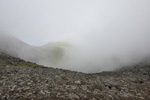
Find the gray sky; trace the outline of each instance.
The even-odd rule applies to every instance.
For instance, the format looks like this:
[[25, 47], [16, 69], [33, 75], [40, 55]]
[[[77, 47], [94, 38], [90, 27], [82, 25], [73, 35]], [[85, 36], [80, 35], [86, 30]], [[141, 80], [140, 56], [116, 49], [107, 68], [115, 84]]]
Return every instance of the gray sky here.
[[[118, 0], [65, 0], [0, 0], [0, 30], [13, 34], [28, 43], [35, 45], [41, 45], [51, 41], [64, 40], [80, 39], [89, 38], [93, 36], [94, 39], [95, 33], [99, 37], [107, 37], [108, 39], [111, 37], [116, 39], [124, 37], [119, 35], [125, 35], [131, 37], [132, 34], [139, 35], [149, 35], [150, 29], [149, 30], [150, 24], [150, 9], [149, 4], [150, 6], [150, 0], [126, 0], [122, 1]], [[113, 36], [116, 34], [118, 36]], [[101, 39], [105, 40], [106, 38]]]
[[[81, 47], [80, 53], [79, 51], [77, 55], [81, 55], [82, 54], [87, 55], [82, 59], [89, 57], [94, 59], [95, 58], [99, 59], [104, 62], [108, 59], [113, 59], [117, 56], [120, 61], [124, 61], [123, 63], [131, 62], [137, 58], [143, 58], [150, 53], [150, 5], [150, 0], [0, 0], [0, 31], [15, 35], [22, 40], [32, 45], [42, 45], [54, 41], [66, 41], [70, 43], [74, 43], [76, 46]], [[100, 65], [98, 63], [96, 66]]]

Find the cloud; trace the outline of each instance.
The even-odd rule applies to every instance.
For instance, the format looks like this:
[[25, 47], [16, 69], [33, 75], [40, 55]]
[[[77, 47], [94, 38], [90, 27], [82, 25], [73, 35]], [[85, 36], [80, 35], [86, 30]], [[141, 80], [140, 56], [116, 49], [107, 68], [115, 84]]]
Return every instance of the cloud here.
[[67, 57], [71, 60], [62, 59], [62, 66], [72, 66], [66, 68], [80, 71], [88, 70], [85, 72], [93, 72], [105, 70], [111, 70], [119, 66], [136, 63], [140, 61], [149, 55], [150, 43], [150, 27], [150, 13], [149, 0], [128, 0], [124, 1], [116, 0], [91, 0], [55, 0], [27, 0], [23, 1], [17, 0], [0, 0], [0, 14], [1, 12], [0, 21], [0, 30], [4, 31], [17, 37], [23, 41], [32, 45], [41, 45], [45, 44], [49, 42], [66, 41], [74, 46], [73, 50], [67, 49], [66, 57]]

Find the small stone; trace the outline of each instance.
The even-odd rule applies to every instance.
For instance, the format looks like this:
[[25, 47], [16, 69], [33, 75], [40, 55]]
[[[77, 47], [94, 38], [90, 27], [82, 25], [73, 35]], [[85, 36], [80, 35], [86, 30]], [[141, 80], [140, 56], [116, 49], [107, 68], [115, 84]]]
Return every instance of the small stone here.
[[6, 96], [2, 96], [2, 100], [7, 100], [7, 97]]
[[77, 99], [79, 99], [79, 96], [75, 94], [69, 94], [69, 98], [72, 100]]
[[30, 91], [28, 94], [27, 92], [27, 96], [31, 96], [32, 94]]
[[111, 79], [107, 79], [106, 81], [105, 79], [105, 85], [109, 87], [109, 88], [114, 87], [118, 87], [119, 84], [117, 84], [119, 83]]
[[27, 85], [31, 85], [30, 81], [29, 83], [28, 81]]
[[96, 94], [100, 93], [99, 92], [98, 88], [97, 90], [96, 88], [93, 93]]
[[47, 94], [51, 93], [47, 90], [43, 91]]
[[142, 97], [138, 97], [142, 100], [146, 100]]
[[81, 82], [82, 81], [78, 80], [74, 82], [77, 84], [81, 84]]
[[44, 95], [45, 95], [45, 92], [42, 90], [39, 92]]
[[13, 92], [17, 86], [15, 85], [14, 85], [11, 90]]
[[89, 99], [92, 100], [97, 100], [95, 98], [91, 98], [93, 99]]
[[71, 90], [72, 88], [74, 90], [78, 88], [75, 86], [71, 86]]

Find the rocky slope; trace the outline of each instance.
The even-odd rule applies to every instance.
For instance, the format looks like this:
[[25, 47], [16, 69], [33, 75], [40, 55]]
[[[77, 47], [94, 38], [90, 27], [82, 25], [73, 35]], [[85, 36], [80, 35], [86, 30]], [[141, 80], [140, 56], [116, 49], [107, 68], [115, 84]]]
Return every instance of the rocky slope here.
[[0, 100], [150, 100], [150, 64], [132, 66], [127, 68], [121, 69], [115, 72], [105, 72], [93, 74], [87, 74], [76, 72], [66, 70], [50, 68], [38, 65], [34, 63], [29, 62], [25, 62], [24, 60], [7, 55], [3, 53], [0, 53]]

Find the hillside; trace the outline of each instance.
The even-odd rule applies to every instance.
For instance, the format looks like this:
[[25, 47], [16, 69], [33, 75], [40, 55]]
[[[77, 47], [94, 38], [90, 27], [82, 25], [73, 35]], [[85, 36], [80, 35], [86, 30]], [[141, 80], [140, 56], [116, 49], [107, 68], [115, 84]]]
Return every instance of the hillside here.
[[41, 66], [34, 63], [24, 61], [24, 60], [14, 57], [8, 55], [4, 53], [0, 53], [0, 100], [150, 100], [150, 66], [149, 64], [132, 66], [121, 69], [115, 72], [105, 72], [94, 74], [86, 74], [67, 70], [57, 69]]
[[15, 57], [18, 57], [27, 61], [29, 61], [43, 65], [52, 66], [56, 66], [56, 60], [57, 62], [58, 63], [60, 59], [64, 56], [64, 49], [66, 48], [60, 47], [62, 45], [58, 42], [59, 43], [50, 43], [46, 45], [40, 46], [32, 46], [22, 41], [14, 36], [10, 35], [11, 34], [6, 34], [0, 33], [0, 52], [2, 52], [6, 53]]

